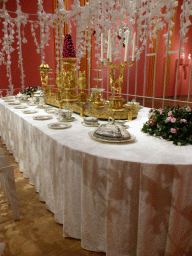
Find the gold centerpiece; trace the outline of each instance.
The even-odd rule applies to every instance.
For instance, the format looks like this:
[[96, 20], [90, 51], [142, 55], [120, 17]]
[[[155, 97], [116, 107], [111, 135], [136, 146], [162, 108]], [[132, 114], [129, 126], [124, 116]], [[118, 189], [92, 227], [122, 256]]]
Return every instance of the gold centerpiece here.
[[[124, 71], [127, 66], [131, 67], [134, 63], [134, 58], [129, 64], [125, 58], [123, 63], [117, 65], [112, 62], [112, 57], [108, 58], [106, 63], [109, 67], [109, 74], [111, 94], [112, 94], [108, 102], [102, 99], [102, 93], [104, 89], [99, 87], [99, 82], [103, 80], [100, 78], [99, 73], [102, 69], [97, 68], [97, 78], [93, 79], [97, 81], [97, 85], [93, 88], [91, 88], [92, 93], [91, 97], [85, 92], [86, 90], [87, 83], [85, 75], [85, 71], [81, 72], [80, 70], [78, 79], [77, 81], [76, 63], [77, 59], [76, 58], [75, 52], [70, 35], [66, 35], [64, 42], [62, 63], [61, 72], [56, 74], [56, 84], [57, 88], [55, 94], [49, 87], [48, 82], [50, 70], [51, 70], [47, 64], [43, 64], [39, 67], [42, 85], [42, 88], [46, 96], [46, 103], [52, 105], [62, 108], [66, 106], [70, 109], [82, 116], [91, 116], [101, 119], [107, 119], [107, 121], [110, 116], [114, 119], [126, 119], [130, 120], [137, 116], [138, 110], [134, 105], [128, 105], [124, 104], [124, 99], [121, 94], [122, 94], [123, 81], [124, 77]], [[120, 70], [119, 74], [116, 79], [115, 77], [117, 74], [116, 70]], [[103, 67], [103, 58], [101, 58], [101, 63]], [[79, 92], [77, 91], [79, 86]]]
[[76, 101], [77, 101], [78, 97], [77, 93], [77, 89], [76, 70], [76, 63], [77, 59], [75, 58], [62, 58], [62, 70], [60, 75], [62, 84], [61, 84], [60, 88], [61, 96], [62, 100], [67, 102]]

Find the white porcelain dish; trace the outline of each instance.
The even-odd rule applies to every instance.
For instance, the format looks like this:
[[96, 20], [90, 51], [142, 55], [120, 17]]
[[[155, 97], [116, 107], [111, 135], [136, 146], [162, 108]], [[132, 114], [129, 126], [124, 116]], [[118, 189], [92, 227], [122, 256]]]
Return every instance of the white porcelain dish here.
[[26, 114], [34, 114], [39, 112], [36, 110], [30, 109], [28, 110], [24, 110], [23, 113]]
[[57, 123], [52, 123], [48, 124], [48, 127], [51, 129], [66, 129], [71, 127], [71, 124], [65, 123], [55, 122]]
[[38, 121], [48, 120], [53, 118], [52, 115], [37, 115], [32, 118], [35, 120], [40, 120]]
[[76, 118], [75, 117], [71, 117], [70, 119], [60, 117], [56, 119], [60, 122], [71, 122], [76, 121]]
[[14, 101], [16, 102], [9, 102], [8, 105], [20, 105], [22, 103], [18, 102]]
[[98, 122], [92, 123], [81, 122], [82, 124], [83, 125], [87, 127], [98, 127], [100, 124]]
[[24, 109], [28, 108], [28, 106], [20, 105], [19, 105], [14, 108], [16, 109]]

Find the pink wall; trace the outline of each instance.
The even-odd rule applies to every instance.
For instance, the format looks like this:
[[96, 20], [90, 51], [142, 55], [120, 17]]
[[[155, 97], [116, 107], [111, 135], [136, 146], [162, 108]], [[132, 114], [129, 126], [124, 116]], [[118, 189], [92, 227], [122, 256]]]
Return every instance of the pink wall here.
[[[27, 44], [22, 44], [24, 73], [26, 74], [25, 81], [25, 86], [41, 86], [40, 77], [38, 68], [41, 63], [41, 55], [36, 53], [36, 47], [32, 35], [31, 36], [30, 24], [27, 24], [24, 29], [26, 38], [28, 40]], [[165, 28], [159, 37], [158, 50], [158, 57], [156, 78], [155, 97], [162, 97], [164, 79], [165, 57], [165, 38], [161, 35], [165, 32], [166, 28]], [[176, 67], [178, 56], [178, 54], [172, 54], [170, 60], [170, 64], [168, 65], [168, 69], [166, 83], [166, 96], [173, 96], [175, 91]], [[190, 66], [180, 66], [179, 70], [178, 93], [182, 95], [187, 95], [188, 91]], [[15, 88], [21, 88], [20, 70], [18, 67], [18, 54], [16, 49], [11, 55], [12, 63], [11, 67], [12, 73], [12, 82]], [[52, 30], [51, 32], [49, 44], [45, 49], [45, 62], [48, 63], [55, 73], [54, 41], [54, 35]], [[146, 82], [146, 96], [152, 96], [153, 68], [154, 62], [152, 61], [152, 57], [147, 57]], [[144, 73], [144, 51], [138, 63], [137, 88], [137, 95], [143, 95]], [[181, 7], [182, 1], [179, 1], [179, 6], [177, 11], [176, 26], [174, 31], [173, 42], [170, 50], [174, 51], [179, 49], [179, 39], [180, 17]], [[32, 14], [37, 13], [37, 0], [32, 1], [20, 0], [23, 12]], [[136, 82], [135, 77], [136, 62], [130, 70], [129, 83], [129, 93], [134, 95]], [[8, 89], [8, 80], [6, 76], [6, 66], [1, 64], [0, 69], [1, 74], [0, 79], [0, 89]], [[188, 53], [192, 53], [192, 33], [188, 32], [187, 36], [189, 37], [188, 43], [185, 43], [185, 55], [187, 59]], [[91, 75], [92, 78], [96, 77], [96, 73], [94, 70], [96, 68], [95, 49], [92, 50]], [[53, 0], [46, 0], [44, 3], [44, 10], [49, 13], [53, 13]], [[16, 11], [16, 1], [10, 0], [6, 4], [6, 8], [11, 11]], [[74, 45], [76, 46], [76, 30], [75, 26], [72, 26], [72, 37]], [[126, 93], [127, 83], [127, 67], [125, 71], [123, 93]], [[107, 73], [105, 67], [104, 72], [104, 82], [103, 82], [105, 89], [107, 86]], [[68, 0], [68, 9], [70, 10], [74, 0]], [[0, 39], [3, 35], [2, 28], [2, 19], [0, 25]], [[86, 69], [86, 63], [84, 59], [82, 69]], [[36, 19], [36, 16], [30, 16], [30, 19]], [[92, 87], [96, 84], [91, 79]], [[39, 34], [37, 31], [37, 39], [39, 43]], [[16, 42], [12, 45], [16, 48]], [[0, 3], [0, 8], [2, 8], [2, 3]], [[150, 53], [151, 49], [148, 49], [148, 53]], [[93, 37], [93, 44], [94, 42], [94, 35]], [[18, 94], [18, 91], [14, 92]], [[1, 50], [1, 43], [0, 48]]]
[[[24, 30], [26, 38], [28, 42], [26, 44], [22, 43], [23, 60], [23, 64], [25, 77], [24, 82], [25, 80], [25, 86], [41, 86], [40, 76], [37, 68], [41, 65], [41, 55], [36, 53], [36, 47], [33, 38], [31, 34], [30, 24], [27, 23]], [[12, 66], [11, 64], [12, 78], [12, 83], [14, 87], [19, 89], [15, 91], [16, 95], [21, 89], [21, 77], [20, 79], [21, 73], [20, 68], [18, 68], [18, 51], [16, 50], [11, 54]], [[54, 48], [54, 40], [53, 29], [50, 34], [49, 46], [45, 47], [45, 60], [53, 70], [55, 72]], [[24, 0], [20, 0], [21, 10], [25, 13], [32, 14], [37, 13], [37, 0], [32, 0], [28, 1]], [[1, 74], [0, 79], [0, 89], [8, 89], [9, 82], [6, 76], [6, 66], [1, 64], [0, 69]], [[45, 12], [52, 13], [53, 11], [53, 7], [52, 0], [45, 0], [44, 3], [44, 8]], [[10, 11], [16, 11], [16, 0], [11, 0], [6, 2], [6, 9]], [[3, 35], [2, 28], [2, 20], [0, 23], [0, 39]], [[30, 15], [30, 20], [37, 19], [37, 16]], [[39, 32], [37, 34], [37, 41], [40, 42]], [[0, 8], [2, 8], [4, 4], [0, 3]], [[14, 43], [12, 47], [16, 48], [16, 43]], [[15, 17], [14, 14], [11, 14], [12, 17]], [[0, 43], [0, 49], [3, 47]], [[5, 97], [5, 91], [4, 94]]]

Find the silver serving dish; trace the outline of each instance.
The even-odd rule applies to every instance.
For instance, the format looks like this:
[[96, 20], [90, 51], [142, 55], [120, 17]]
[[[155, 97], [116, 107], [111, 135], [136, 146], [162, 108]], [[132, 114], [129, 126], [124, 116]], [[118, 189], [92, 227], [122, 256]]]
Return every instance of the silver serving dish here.
[[103, 124], [98, 127], [94, 132], [89, 133], [90, 137], [93, 139], [95, 139], [102, 142], [127, 142], [134, 141], [135, 139], [135, 137], [130, 134], [122, 125], [116, 124], [114, 119], [110, 117], [107, 124]]

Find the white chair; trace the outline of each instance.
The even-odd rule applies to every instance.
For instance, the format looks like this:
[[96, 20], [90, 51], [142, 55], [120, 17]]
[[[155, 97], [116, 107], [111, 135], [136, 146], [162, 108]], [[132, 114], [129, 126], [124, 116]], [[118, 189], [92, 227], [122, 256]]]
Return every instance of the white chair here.
[[0, 256], [1, 256], [3, 252], [5, 247], [5, 243], [0, 243]]
[[[9, 195], [9, 194], [6, 188], [6, 184], [5, 186], [6, 181], [4, 175], [1, 175], [0, 173], [0, 183], [2, 184], [3, 190], [6, 195], [7, 199], [7, 202], [10, 206]], [[8, 164], [8, 160], [7, 156], [0, 156], [0, 168], [6, 167], [10, 164]]]
[[11, 205], [13, 217], [14, 220], [18, 220], [19, 218], [19, 212], [17, 199], [15, 183], [14, 171], [12, 166], [8, 166], [8, 161], [6, 156], [2, 157], [0, 157], [0, 182], [2, 183], [3, 189], [6, 195], [7, 199], [7, 203]]

